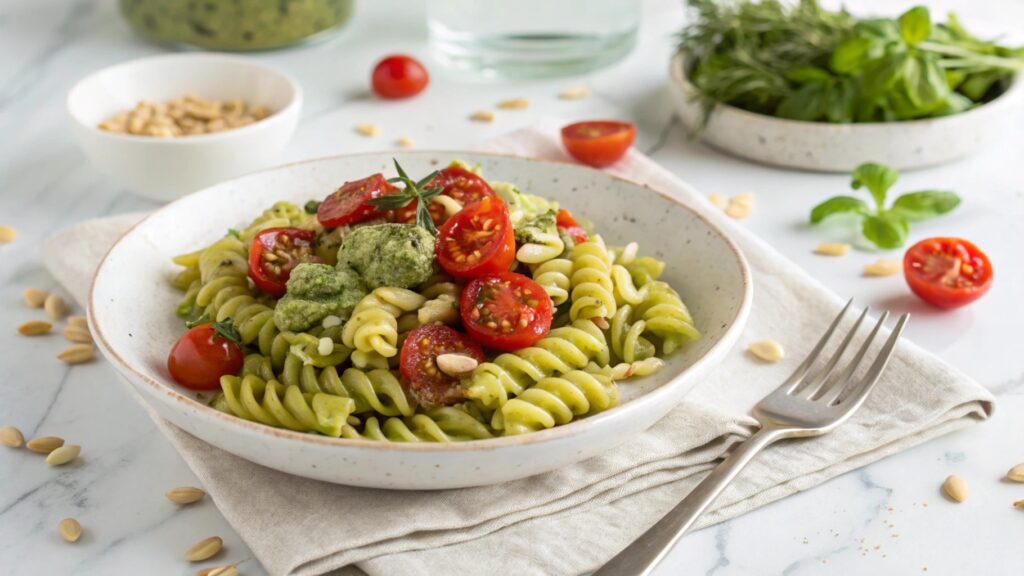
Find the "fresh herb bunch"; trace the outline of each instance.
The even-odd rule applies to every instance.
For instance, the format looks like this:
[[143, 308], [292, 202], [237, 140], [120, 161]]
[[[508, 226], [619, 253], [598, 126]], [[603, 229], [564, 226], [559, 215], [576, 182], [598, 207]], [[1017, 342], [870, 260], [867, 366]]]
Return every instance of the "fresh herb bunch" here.
[[947, 213], [959, 205], [960, 199], [955, 193], [947, 191], [925, 190], [907, 193], [900, 196], [887, 208], [886, 199], [889, 190], [900, 176], [896, 170], [877, 163], [866, 163], [859, 166], [853, 171], [851, 185], [853, 189], [867, 188], [874, 201], [874, 209], [857, 197], [849, 196], [836, 196], [817, 205], [811, 211], [810, 222], [815, 225], [836, 214], [853, 214], [861, 218], [861, 229], [865, 238], [881, 248], [887, 249], [898, 248], [904, 244], [908, 235], [910, 222], [923, 220]]
[[374, 198], [368, 201], [372, 205], [388, 210], [394, 210], [405, 206], [413, 201], [417, 201], [416, 224], [436, 236], [438, 232], [428, 209], [431, 199], [443, 191], [442, 187], [426, 187], [439, 172], [435, 170], [419, 181], [413, 181], [396, 160], [393, 160], [398, 176], [387, 180], [392, 183], [402, 183], [406, 186], [402, 191]]
[[703, 95], [705, 121], [716, 103], [725, 103], [757, 113], [799, 120], [841, 123], [898, 121], [955, 114], [996, 97], [1007, 89], [1015, 73], [1024, 69], [1024, 49], [1004, 47], [969, 34], [951, 12], [946, 23], [933, 24], [927, 7], [918, 6], [895, 18], [856, 19], [844, 10], [836, 12], [823, 9], [816, 0], [800, 0], [796, 5], [779, 0], [687, 0], [695, 16], [680, 34], [679, 49], [686, 54], [688, 77]]

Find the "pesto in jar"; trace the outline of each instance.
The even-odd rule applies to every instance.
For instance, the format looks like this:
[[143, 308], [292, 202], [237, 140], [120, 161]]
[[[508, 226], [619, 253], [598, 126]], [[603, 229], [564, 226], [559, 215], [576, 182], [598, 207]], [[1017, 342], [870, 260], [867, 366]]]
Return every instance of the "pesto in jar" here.
[[351, 16], [354, 0], [120, 0], [122, 15], [136, 31], [155, 40], [186, 43], [210, 49], [238, 51], [271, 49], [290, 45], [345, 23]]

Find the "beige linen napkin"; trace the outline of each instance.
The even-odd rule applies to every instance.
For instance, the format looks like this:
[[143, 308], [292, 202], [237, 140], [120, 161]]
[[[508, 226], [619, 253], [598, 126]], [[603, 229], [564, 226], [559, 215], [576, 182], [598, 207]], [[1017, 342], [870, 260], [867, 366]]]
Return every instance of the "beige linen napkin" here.
[[[792, 358], [775, 365], [758, 364], [738, 347], [680, 406], [649, 430], [607, 454], [558, 471], [497, 486], [435, 492], [402, 492], [344, 487], [293, 477], [246, 462], [201, 441], [153, 415], [155, 421], [206, 487], [218, 507], [271, 574], [318, 574], [353, 565], [373, 575], [498, 574], [579, 574], [595, 568], [643, 532], [701, 479], [732, 443], [747, 435], [752, 422], [746, 414], [754, 402], [778, 384], [800, 359]], [[728, 488], [700, 525], [720, 522], [990, 415], [993, 397], [973, 381], [911, 343], [902, 342], [874, 394], [853, 421], [822, 438], [778, 444], [760, 457]], [[694, 192], [649, 159], [633, 151], [613, 172], [675, 196], [730, 232], [749, 260], [754, 276], [754, 305], [743, 340], [765, 337], [780, 340], [796, 356], [809, 349], [840, 306], [840, 299], [752, 234], [731, 222]], [[142, 216], [137, 214], [86, 222], [56, 236], [44, 247], [44, 262], [53, 275], [82, 303], [94, 266], [119, 234]], [[564, 157], [551, 129], [519, 131], [486, 145], [487, 150], [558, 160]]]

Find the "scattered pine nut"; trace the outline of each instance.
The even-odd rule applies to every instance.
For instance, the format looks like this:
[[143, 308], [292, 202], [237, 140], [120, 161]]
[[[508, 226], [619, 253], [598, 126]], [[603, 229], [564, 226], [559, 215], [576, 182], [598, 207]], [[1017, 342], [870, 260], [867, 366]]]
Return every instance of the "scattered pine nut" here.
[[524, 109], [529, 108], [530, 104], [529, 100], [522, 98], [517, 98], [513, 99], [504, 100], [498, 103], [498, 108], [503, 109]]
[[50, 332], [53, 326], [48, 322], [37, 320], [32, 320], [24, 323], [17, 328], [19, 333], [25, 336], [36, 336], [46, 334]]
[[586, 98], [589, 94], [589, 90], [587, 86], [581, 85], [565, 88], [560, 92], [559, 97], [566, 100], [577, 100]]
[[437, 366], [440, 371], [452, 377], [459, 377], [467, 374], [473, 371], [478, 365], [478, 361], [474, 358], [468, 355], [451, 353], [437, 355], [436, 360]]
[[949, 475], [943, 483], [942, 486], [943, 491], [954, 501], [958, 503], [965, 501], [968, 496], [968, 489], [965, 479], [955, 475]]
[[1018, 509], [1024, 510], [1024, 499], [1020, 500], [1018, 500], [1014, 502], [1013, 501], [1013, 506]]
[[71, 365], [83, 363], [90, 361], [95, 357], [93, 345], [81, 343], [83, 344], [73, 344], [56, 357], [60, 360]]
[[0, 444], [13, 448], [18, 448], [22, 446], [24, 442], [24, 437], [21, 431], [16, 427], [8, 425], [0, 428]]
[[414, 143], [409, 137], [404, 136], [397, 139], [395, 142], [395, 144], [400, 147], [407, 148], [413, 147]]
[[602, 330], [607, 330], [611, 327], [606, 318], [598, 316], [591, 318], [591, 320], [595, 326]]
[[728, 200], [723, 196], [717, 193], [712, 193], [708, 195], [708, 200], [716, 207], [722, 210], [726, 209], [728, 205]]
[[1006, 474], [1006, 479], [1015, 482], [1024, 483], [1024, 463], [1013, 466]]
[[207, 560], [211, 558], [220, 552], [223, 546], [222, 538], [214, 536], [203, 540], [197, 543], [187, 550], [184, 557], [191, 562], [199, 562]]
[[64, 445], [64, 441], [62, 438], [54, 436], [44, 436], [30, 440], [26, 443], [26, 447], [31, 451], [42, 454], [49, 454], [58, 448]]
[[35, 309], [42, 308], [48, 295], [49, 294], [45, 291], [33, 288], [27, 288], [23, 290], [23, 299], [27, 307]]
[[63, 445], [50, 452], [46, 459], [47, 464], [51, 466], [60, 466], [68, 463], [74, 460], [80, 455], [81, 449], [80, 445]]
[[83, 328], [88, 330], [88, 325], [86, 317], [78, 315], [70, 316], [67, 319], [68, 324], [74, 326]]
[[902, 269], [902, 261], [893, 259], [880, 259], [875, 262], [865, 265], [863, 271], [863, 276], [868, 276], [877, 277], [893, 275], [899, 273]]
[[323, 319], [322, 323], [322, 327], [326, 329], [339, 326], [342, 324], [341, 318], [335, 315], [329, 315]]
[[749, 204], [738, 203], [730, 201], [725, 209], [725, 213], [730, 217], [734, 219], [744, 219], [750, 216], [752, 212], [752, 208]]
[[203, 498], [206, 493], [200, 488], [188, 486], [174, 488], [166, 492], [165, 495], [170, 501], [180, 505], [185, 505], [197, 502]]
[[480, 122], [493, 122], [495, 119], [495, 113], [489, 110], [481, 110], [473, 113], [469, 118], [473, 121]]
[[746, 349], [752, 354], [761, 360], [770, 363], [774, 363], [783, 359], [785, 355], [783, 347], [776, 341], [768, 339], [751, 342]]
[[16, 240], [18, 234], [17, 229], [11, 226], [7, 225], [0, 225], [0, 244], [6, 244], [11, 243]]
[[63, 329], [63, 334], [66, 339], [72, 342], [77, 343], [91, 344], [93, 340], [88, 329], [83, 327], [71, 324], [69, 324]]
[[819, 244], [815, 250], [816, 254], [828, 256], [842, 256], [846, 254], [850, 251], [851, 247], [848, 243], [824, 242]]
[[76, 519], [68, 517], [61, 520], [58, 526], [58, 530], [62, 538], [69, 543], [77, 542], [82, 533], [82, 528], [80, 524]]
[[752, 208], [755, 204], [756, 199], [753, 193], [749, 192], [745, 192], [734, 196], [730, 199], [730, 203], [733, 203], [747, 205]]
[[364, 136], [369, 137], [374, 137], [378, 135], [379, 131], [378, 125], [370, 124], [357, 124], [355, 127], [356, 132]]
[[217, 567], [202, 569], [197, 572], [197, 576], [237, 576], [239, 574], [235, 565], [226, 565]]
[[44, 308], [48, 316], [55, 321], [60, 321], [63, 317], [67, 315], [68, 307], [65, 300], [59, 294], [49, 294], [44, 301]]
[[317, 352], [322, 356], [327, 356], [331, 354], [334, 350], [334, 342], [331, 338], [327, 337], [321, 337], [318, 342]]

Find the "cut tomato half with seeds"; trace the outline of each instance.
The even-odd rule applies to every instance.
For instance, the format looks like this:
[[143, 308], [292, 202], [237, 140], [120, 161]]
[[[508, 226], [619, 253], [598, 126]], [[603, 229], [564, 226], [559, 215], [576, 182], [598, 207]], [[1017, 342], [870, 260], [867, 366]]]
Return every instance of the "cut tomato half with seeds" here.
[[324, 227], [331, 228], [360, 222], [371, 219], [385, 216], [385, 212], [370, 204], [369, 200], [396, 192], [398, 189], [387, 181], [382, 174], [378, 173], [362, 179], [344, 183], [340, 188], [326, 198], [319, 206], [317, 210], [317, 219]]
[[581, 163], [596, 167], [603, 167], [612, 164], [622, 158], [634, 141], [636, 130], [635, 125], [626, 122], [616, 121], [587, 121], [568, 125], [562, 128], [561, 133], [563, 144], [570, 155]]
[[556, 223], [557, 227], [563, 230], [571, 236], [576, 243], [586, 242], [588, 238], [587, 234], [568, 210], [564, 209], [560, 209], [556, 215]]
[[260, 290], [275, 298], [283, 296], [286, 292], [286, 284], [292, 270], [297, 265], [304, 262], [317, 262], [321, 260], [313, 254], [314, 231], [285, 227], [264, 229], [254, 237], [250, 245], [248, 261], [248, 275]]
[[[487, 197], [496, 197], [496, 193], [484, 179], [470, 171], [457, 166], [453, 166], [439, 171], [424, 188], [442, 188], [441, 195], [447, 196], [455, 200], [464, 206], [481, 201]], [[417, 202], [413, 201], [409, 204], [394, 211], [394, 221], [401, 223], [413, 223], [416, 219]], [[427, 207], [436, 226], [440, 227], [447, 219], [444, 206], [437, 202], [433, 202]]]
[[409, 393], [422, 407], [429, 408], [456, 403], [463, 399], [463, 390], [460, 384], [460, 378], [446, 374], [439, 369], [436, 358], [442, 354], [459, 354], [471, 357], [478, 363], [483, 362], [484, 354], [481, 346], [465, 335], [447, 326], [436, 324], [428, 324], [410, 331], [403, 344], [400, 357], [400, 371], [405, 381]]
[[992, 266], [987, 256], [971, 242], [959, 238], [937, 237], [920, 241], [907, 250], [904, 259], [904, 275], [912, 291], [923, 300], [939, 308], [956, 308], [974, 301], [986, 293], [992, 284], [993, 276]]
[[490, 273], [508, 270], [514, 261], [515, 251], [514, 231], [505, 202], [498, 197], [486, 197], [481, 201], [467, 206], [446, 222], [440, 230], [436, 250], [438, 261], [443, 270], [456, 277], [470, 278]]
[[461, 296], [460, 309], [462, 320], [468, 334], [486, 347], [503, 351], [512, 351], [532, 345], [548, 333], [552, 322], [553, 306], [550, 298], [541, 286], [527, 276], [511, 272], [501, 272], [474, 279], [466, 285]]

